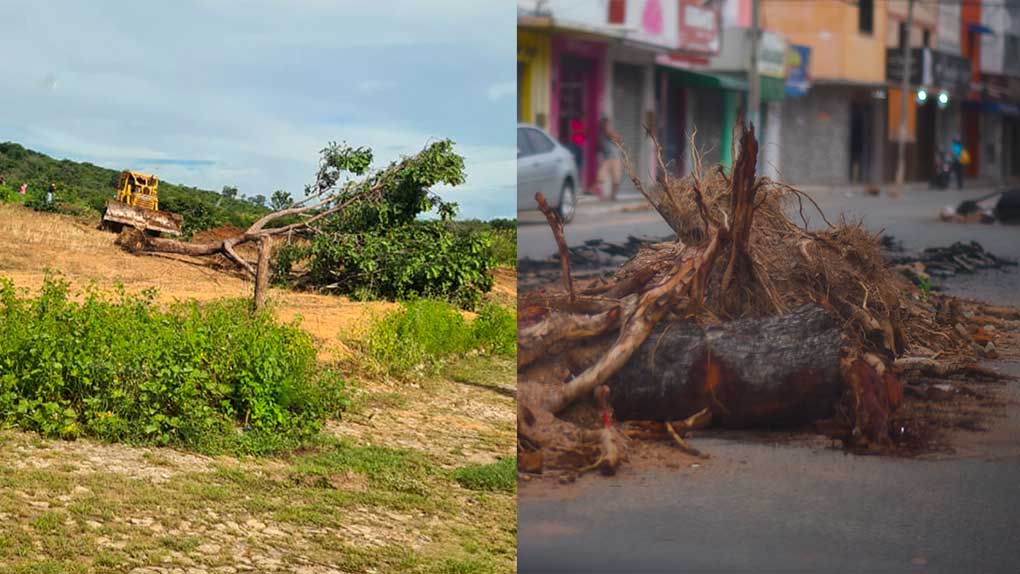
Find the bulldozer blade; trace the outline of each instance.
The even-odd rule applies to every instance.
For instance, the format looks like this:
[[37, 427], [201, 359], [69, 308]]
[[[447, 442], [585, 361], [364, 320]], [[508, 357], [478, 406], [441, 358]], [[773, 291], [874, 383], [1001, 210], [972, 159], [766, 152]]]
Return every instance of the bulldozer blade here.
[[180, 236], [183, 219], [181, 215], [163, 211], [157, 211], [137, 206], [132, 206], [122, 202], [111, 200], [107, 202], [106, 211], [103, 218], [103, 223], [112, 222], [130, 226], [145, 231], [152, 231], [172, 236]]

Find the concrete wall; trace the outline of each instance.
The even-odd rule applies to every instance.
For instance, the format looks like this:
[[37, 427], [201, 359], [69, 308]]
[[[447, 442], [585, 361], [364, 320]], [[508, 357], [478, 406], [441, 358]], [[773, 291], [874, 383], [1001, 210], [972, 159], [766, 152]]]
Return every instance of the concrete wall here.
[[980, 137], [981, 145], [979, 177], [997, 179], [1001, 177], [1003, 172], [1002, 125], [1002, 119], [1000, 115], [983, 113], [980, 118]]
[[784, 100], [782, 107], [782, 127], [780, 137], [780, 169], [782, 180], [792, 184], [810, 185], [821, 184], [843, 184], [848, 183], [850, 98], [846, 88], [815, 85], [805, 97]]
[[[648, 119], [654, 119], [655, 105], [654, 54], [648, 51], [634, 49], [619, 45], [610, 45], [607, 50], [604, 66], [604, 77], [605, 85], [603, 91], [602, 114], [612, 118], [616, 109], [614, 103], [614, 89], [616, 85], [614, 78], [614, 65], [618, 63], [640, 66], [642, 73], [641, 93], [639, 97], [641, 104], [639, 114], [642, 124]], [[641, 138], [640, 149], [629, 151], [643, 181], [651, 183], [655, 170], [655, 159], [653, 141], [646, 136]], [[625, 177], [626, 187], [630, 186], [629, 178]]]
[[779, 179], [782, 172], [782, 164], [780, 151], [782, 144], [782, 117], [783, 101], [765, 103], [765, 129], [762, 139], [760, 157], [761, 164], [758, 172], [772, 179]]
[[812, 50], [809, 74], [814, 79], [841, 80], [868, 83], [883, 83], [885, 78], [885, 44], [887, 19], [885, 3], [880, 1], [874, 3], [873, 34], [861, 34], [858, 30], [858, 7], [851, 3], [818, 0], [809, 2], [762, 2], [761, 7], [763, 25], [766, 29], [783, 34], [789, 43], [811, 46]]

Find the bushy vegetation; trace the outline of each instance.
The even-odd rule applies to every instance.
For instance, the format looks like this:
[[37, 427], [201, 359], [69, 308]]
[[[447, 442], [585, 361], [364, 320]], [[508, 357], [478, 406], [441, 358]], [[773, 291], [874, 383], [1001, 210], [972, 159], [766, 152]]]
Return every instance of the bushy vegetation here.
[[[407, 299], [421, 297], [446, 299], [466, 308], [474, 308], [493, 284], [489, 270], [494, 264], [491, 235], [486, 232], [477, 232], [454, 221], [457, 204], [443, 201], [432, 189], [439, 185], [458, 185], [464, 182], [464, 159], [453, 151], [453, 142], [445, 140], [431, 144], [417, 154], [394, 162], [384, 169], [371, 171], [372, 150], [333, 144], [323, 150], [315, 185], [305, 191], [315, 197], [325, 190], [334, 194], [330, 202], [347, 206], [318, 221], [308, 246], [285, 249], [277, 259], [277, 281], [281, 280], [294, 265], [300, 262], [309, 270], [307, 278], [315, 287], [359, 298]], [[346, 179], [353, 175], [361, 179]]]
[[326, 416], [338, 414], [346, 403], [344, 383], [331, 371], [319, 371], [311, 338], [296, 326], [277, 324], [268, 313], [252, 315], [245, 300], [226, 300], [201, 305], [193, 302], [162, 309], [153, 304], [154, 293], [106, 297], [91, 289], [79, 303], [70, 296], [67, 282], [49, 276], [37, 297], [20, 296], [10, 281], [0, 278], [0, 417], [6, 424], [56, 437], [94, 436], [105, 440], [135, 443], [172, 444], [202, 450], [266, 451], [292, 446], [317, 432]]
[[[113, 198], [120, 171], [101, 167], [90, 163], [55, 159], [10, 142], [0, 143], [0, 173], [6, 180], [7, 187], [14, 190], [14, 196], [22, 183], [28, 183], [26, 201], [28, 205], [55, 211], [78, 213], [101, 214], [105, 209], [106, 201]], [[187, 236], [196, 231], [229, 224], [245, 228], [268, 210], [249, 201], [206, 190], [160, 181], [159, 186], [160, 209], [180, 214], [185, 218], [183, 230]], [[46, 207], [45, 196], [50, 184], [56, 184], [55, 206]], [[0, 201], [9, 201], [1, 196]]]
[[516, 314], [495, 304], [486, 305], [470, 324], [458, 310], [446, 302], [433, 300], [415, 300], [403, 303], [400, 309], [386, 314], [373, 321], [367, 333], [357, 344], [385, 371], [394, 375], [407, 375], [433, 372], [446, 360], [472, 351], [508, 357], [514, 356], [516, 349]]
[[513, 268], [516, 266], [517, 244], [517, 221], [513, 219], [498, 218], [487, 221], [475, 220], [461, 221], [457, 223], [465, 232], [486, 233], [490, 236], [490, 244], [489, 251], [494, 265]]
[[499, 491], [512, 492], [516, 489], [517, 465], [515, 457], [509, 457], [490, 464], [480, 465], [470, 465], [454, 470], [453, 477], [458, 483], [465, 488], [482, 491]]

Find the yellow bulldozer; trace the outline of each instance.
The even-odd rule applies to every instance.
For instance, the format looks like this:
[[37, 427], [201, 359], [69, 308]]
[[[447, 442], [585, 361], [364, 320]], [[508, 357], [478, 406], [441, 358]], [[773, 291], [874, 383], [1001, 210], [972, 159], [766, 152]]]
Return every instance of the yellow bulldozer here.
[[116, 199], [108, 200], [102, 223], [103, 228], [119, 232], [125, 224], [150, 234], [180, 236], [183, 219], [181, 215], [159, 210], [158, 195], [158, 180], [156, 176], [125, 170], [119, 176], [116, 192]]

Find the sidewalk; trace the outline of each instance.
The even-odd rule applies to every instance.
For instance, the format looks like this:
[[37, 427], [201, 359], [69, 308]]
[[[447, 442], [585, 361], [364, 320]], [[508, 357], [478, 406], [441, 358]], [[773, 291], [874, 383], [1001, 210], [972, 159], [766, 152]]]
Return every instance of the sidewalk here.
[[[582, 194], [578, 197], [577, 210], [589, 215], [597, 215], [649, 210], [653, 208], [640, 193], [620, 194], [616, 201], [605, 201], [594, 195]], [[877, 185], [869, 184], [811, 185], [794, 186], [799, 190], [813, 196], [840, 195], [847, 197], [870, 194], [876, 188], [883, 197], [896, 188], [894, 183], [888, 182]], [[1018, 185], [1019, 183], [986, 178], [965, 180], [963, 191], [978, 190], [990, 192]], [[925, 182], [906, 182], [900, 190], [905, 194], [929, 191], [929, 185]], [[944, 191], [956, 191], [955, 185]], [[932, 190], [933, 194], [943, 190]]]

